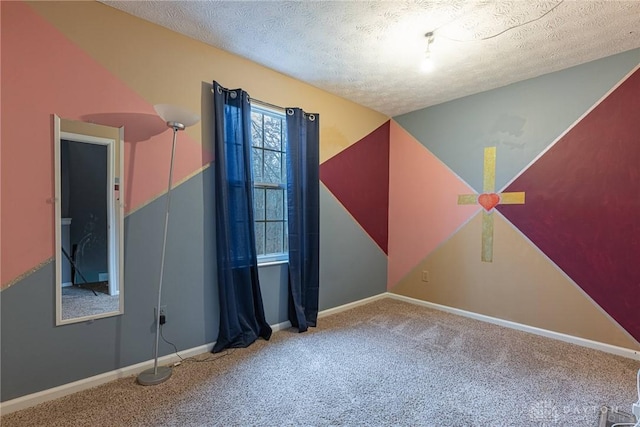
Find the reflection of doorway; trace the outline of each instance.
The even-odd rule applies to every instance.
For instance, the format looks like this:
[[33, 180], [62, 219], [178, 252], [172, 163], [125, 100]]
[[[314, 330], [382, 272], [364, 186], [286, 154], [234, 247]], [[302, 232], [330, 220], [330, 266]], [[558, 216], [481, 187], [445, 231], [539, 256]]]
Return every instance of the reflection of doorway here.
[[69, 238], [68, 245], [63, 244], [63, 248], [73, 261], [71, 268], [71, 284], [95, 288], [103, 281], [107, 290], [109, 265], [108, 206], [108, 187], [107, 183], [108, 157], [108, 146], [67, 140], [61, 140], [61, 216], [69, 221]]
[[78, 285], [93, 292], [98, 291], [114, 296], [119, 295], [117, 259], [118, 245], [113, 243], [117, 236], [118, 225], [114, 223], [115, 219], [115, 198], [113, 182], [114, 145], [113, 140], [78, 134], [62, 132], [60, 142], [60, 211], [61, 223], [69, 224], [62, 227], [62, 238], [66, 237], [64, 232], [68, 231], [68, 241], [61, 241], [61, 249], [65, 251], [61, 257], [63, 261], [62, 270], [64, 274], [64, 263], [69, 264], [71, 280], [70, 285]]

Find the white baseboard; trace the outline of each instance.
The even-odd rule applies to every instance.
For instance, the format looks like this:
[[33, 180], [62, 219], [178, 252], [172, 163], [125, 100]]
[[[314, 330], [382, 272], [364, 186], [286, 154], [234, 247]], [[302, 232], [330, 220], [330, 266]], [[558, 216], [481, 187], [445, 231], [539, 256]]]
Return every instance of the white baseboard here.
[[[640, 360], [640, 351], [633, 350], [593, 341], [543, 329], [496, 318], [463, 310], [387, 292], [319, 312], [318, 317], [320, 318], [341, 312], [385, 298], [390, 298], [490, 323], [547, 337], [625, 357], [636, 360]], [[153, 366], [153, 359], [143, 362], [38, 392], [0, 403], [0, 414], [7, 414], [74, 393], [125, 377], [135, 375]], [[185, 358], [190, 357], [211, 351], [215, 342], [180, 351], [181, 356]], [[177, 355], [172, 354], [159, 358], [159, 364], [164, 365], [172, 364], [180, 360]], [[291, 322], [287, 321], [272, 325], [273, 332], [291, 327]]]
[[[0, 414], [6, 414], [31, 407], [35, 405], [81, 391], [89, 389], [105, 383], [129, 376], [135, 375], [154, 365], [154, 359], [147, 361], [76, 381], [49, 389], [23, 396], [4, 402], [0, 402]], [[180, 351], [181, 356], [185, 358], [212, 351], [214, 343], [211, 343], [189, 349]], [[158, 364], [166, 366], [178, 362], [180, 359], [175, 353], [158, 358]]]
[[73, 283], [71, 282], [65, 282], [63, 283], [62, 283], [61, 287], [69, 287], [73, 286]]
[[388, 297], [387, 293], [383, 293], [346, 304], [328, 309], [318, 312], [318, 317], [320, 318], [324, 317], [338, 313], [363, 305]]
[[[4, 402], [0, 402], [0, 414], [6, 414], [37, 405], [41, 403], [91, 388], [112, 381], [125, 377], [135, 375], [153, 366], [153, 359], [147, 361], [76, 381], [49, 389], [23, 396]], [[385, 293], [319, 312], [319, 318], [353, 308], [386, 297]], [[211, 351], [215, 343], [211, 343], [178, 352], [185, 358]], [[168, 365], [180, 361], [179, 357], [173, 353], [158, 359], [159, 365]], [[272, 325], [273, 332], [292, 327], [288, 321]]]
[[387, 292], [385, 295], [390, 298], [457, 315], [522, 331], [550, 338], [577, 345], [636, 360], [640, 360], [640, 351], [616, 346], [587, 339], [548, 330], [480, 314], [417, 299], [397, 294]]
[[[318, 312], [318, 318], [324, 317], [341, 312], [354, 308], [361, 305], [367, 304], [380, 299], [387, 297], [386, 293], [382, 293], [374, 296], [365, 298], [361, 300], [356, 301], [339, 306], [324, 310]], [[271, 325], [273, 332], [290, 328], [292, 327], [291, 321], [286, 321], [278, 324]]]
[[286, 321], [273, 325], [271, 325], [272, 331], [275, 332], [286, 329], [290, 328], [292, 325], [290, 321]]

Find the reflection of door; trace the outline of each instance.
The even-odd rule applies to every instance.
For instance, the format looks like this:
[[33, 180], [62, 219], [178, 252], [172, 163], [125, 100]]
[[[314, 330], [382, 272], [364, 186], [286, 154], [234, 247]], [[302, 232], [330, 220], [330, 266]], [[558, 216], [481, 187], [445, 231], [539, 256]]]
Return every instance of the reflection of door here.
[[109, 194], [107, 173], [108, 167], [108, 146], [67, 140], [63, 140], [61, 153], [63, 157], [63, 166], [62, 175], [68, 177], [62, 181], [61, 191], [62, 205], [62, 216], [74, 218], [70, 226], [70, 247], [78, 247], [74, 254], [74, 261], [76, 269], [81, 273], [76, 276], [76, 284], [81, 284], [85, 281], [89, 283], [98, 283], [103, 276], [108, 276], [109, 266], [109, 235], [108, 231], [109, 211]]
[[[63, 217], [61, 220], [61, 225], [62, 229], [61, 234], [61, 242], [62, 248], [67, 254], [71, 254], [70, 233], [70, 226], [73, 218]], [[72, 286], [72, 268], [71, 264], [66, 257], [62, 261], [62, 286]]]

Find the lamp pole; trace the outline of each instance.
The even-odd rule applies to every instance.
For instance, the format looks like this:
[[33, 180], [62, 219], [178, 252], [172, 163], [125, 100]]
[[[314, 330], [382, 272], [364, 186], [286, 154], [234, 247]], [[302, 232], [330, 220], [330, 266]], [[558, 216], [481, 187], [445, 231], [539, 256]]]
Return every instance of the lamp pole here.
[[[173, 131], [173, 136], [171, 156], [165, 214], [159, 283], [158, 290], [158, 296], [155, 316], [156, 328], [155, 335], [154, 366], [140, 373], [137, 378], [138, 383], [142, 385], [155, 385], [164, 382], [170, 378], [172, 374], [172, 368], [167, 366], [161, 367], [158, 366], [159, 343], [160, 331], [160, 312], [162, 297], [162, 289], [164, 274], [167, 237], [174, 165], [177, 137], [178, 131], [198, 122], [200, 117], [181, 108], [165, 104], [161, 104], [154, 107], [159, 115]], [[178, 117], [177, 121], [169, 117]]]

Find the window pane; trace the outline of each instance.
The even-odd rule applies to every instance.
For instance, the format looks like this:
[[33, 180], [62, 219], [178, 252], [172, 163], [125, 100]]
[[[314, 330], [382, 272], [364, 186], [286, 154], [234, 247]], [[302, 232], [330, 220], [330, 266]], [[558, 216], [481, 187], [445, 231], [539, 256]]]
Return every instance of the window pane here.
[[286, 223], [288, 220], [288, 196], [286, 187], [283, 191], [283, 218]]
[[264, 169], [263, 182], [270, 183], [274, 183], [278, 184], [281, 183], [281, 154], [277, 152], [265, 151], [263, 152], [264, 160]]
[[256, 245], [257, 255], [265, 255], [265, 222], [255, 222], [255, 229]]
[[288, 252], [288, 225], [285, 221], [283, 228], [284, 228], [284, 242], [283, 246], [284, 248], [283, 252]]
[[265, 115], [264, 118], [264, 144], [265, 148], [269, 148], [274, 150], [281, 151], [281, 119]]
[[255, 182], [263, 182], [263, 150], [258, 148], [252, 148], [253, 178]]
[[266, 220], [283, 220], [283, 198], [284, 198], [282, 189], [266, 189]]
[[266, 253], [277, 253], [284, 252], [283, 245], [283, 222], [267, 222], [266, 225]]
[[254, 188], [254, 220], [257, 221], [261, 220], [265, 220], [265, 190], [260, 188]]
[[286, 129], [286, 123], [284, 115], [255, 108], [251, 113], [252, 127], [251, 131], [253, 148], [252, 153], [252, 170], [254, 182], [258, 184], [254, 189], [254, 221], [256, 237], [256, 246], [258, 255], [269, 255], [282, 253], [287, 251], [287, 199], [286, 188], [262, 188], [259, 183], [274, 184], [286, 187], [287, 179], [285, 159]]
[[252, 123], [251, 125], [252, 145], [260, 147], [264, 146], [263, 145], [263, 135], [262, 137], [263, 129], [262, 121], [263, 115], [255, 112], [251, 112], [251, 119]]
[[287, 168], [287, 163], [286, 165], [287, 159], [286, 152], [281, 153], [281, 165], [282, 183], [287, 183], [288, 181]]

